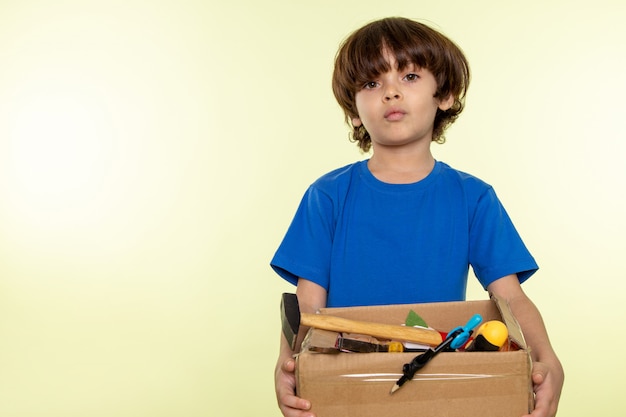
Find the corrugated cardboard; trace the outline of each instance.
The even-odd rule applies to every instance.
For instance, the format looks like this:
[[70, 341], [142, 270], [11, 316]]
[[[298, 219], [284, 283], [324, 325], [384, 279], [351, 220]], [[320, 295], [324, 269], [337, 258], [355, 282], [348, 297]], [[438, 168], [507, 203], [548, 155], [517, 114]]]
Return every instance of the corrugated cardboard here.
[[[530, 357], [521, 332], [506, 303], [496, 300], [479, 301], [323, 309], [320, 314], [329, 314], [352, 319], [394, 324], [402, 324], [412, 308], [433, 328], [446, 331], [465, 324], [473, 314], [481, 314], [484, 321], [495, 319], [504, 321], [515, 344], [522, 349], [505, 352], [441, 352], [394, 394], [390, 395], [390, 389], [401, 375], [403, 366], [415, 357], [417, 353], [317, 353], [309, 351], [305, 345], [297, 358], [297, 389], [298, 395], [311, 401], [313, 411], [320, 417], [400, 417], [519, 417], [532, 410], [533, 402], [530, 374], [531, 366]], [[319, 329], [310, 329], [308, 340], [314, 338]]]

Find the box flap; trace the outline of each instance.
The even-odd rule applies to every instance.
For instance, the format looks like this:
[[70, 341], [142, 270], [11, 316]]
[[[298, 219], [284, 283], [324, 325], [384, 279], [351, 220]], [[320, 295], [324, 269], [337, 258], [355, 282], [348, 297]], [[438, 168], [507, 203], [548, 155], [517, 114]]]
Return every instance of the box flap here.
[[519, 323], [516, 319], [511, 311], [509, 304], [506, 300], [500, 298], [490, 293], [491, 298], [497, 307], [499, 311], [503, 321], [507, 327], [509, 335], [509, 339], [513, 341], [519, 347], [523, 349], [528, 349]]

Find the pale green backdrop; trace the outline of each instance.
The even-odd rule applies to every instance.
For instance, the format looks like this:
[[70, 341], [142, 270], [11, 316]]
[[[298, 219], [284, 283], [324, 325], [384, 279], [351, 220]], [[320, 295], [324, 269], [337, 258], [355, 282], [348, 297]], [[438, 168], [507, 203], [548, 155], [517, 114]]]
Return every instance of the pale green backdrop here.
[[[347, 129], [328, 85], [336, 46], [350, 31], [375, 18], [398, 14], [428, 22], [460, 43], [472, 64], [473, 76], [465, 113], [448, 133], [448, 144], [433, 147], [437, 158], [492, 182], [542, 268], [524, 287], [542, 311], [567, 375], [560, 416], [620, 416], [626, 405], [623, 388], [626, 305], [625, 220], [626, 141], [624, 1], [361, 1], [77, 1], [0, 1], [0, 415], [8, 417], [121, 417], [278, 416], [273, 390], [273, 369], [278, 345], [280, 292], [293, 290], [267, 266], [308, 183], [329, 170], [365, 157], [347, 139]], [[472, 281], [468, 297], [482, 299], [487, 295]]]

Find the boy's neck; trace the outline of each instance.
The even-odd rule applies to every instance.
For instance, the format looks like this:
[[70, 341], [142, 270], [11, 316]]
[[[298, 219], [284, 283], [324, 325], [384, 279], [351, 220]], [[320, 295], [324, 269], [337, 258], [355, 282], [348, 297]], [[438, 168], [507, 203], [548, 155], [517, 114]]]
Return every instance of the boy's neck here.
[[435, 160], [429, 147], [418, 152], [408, 152], [398, 149], [374, 149], [374, 153], [368, 162], [368, 167], [373, 176], [382, 182], [394, 184], [408, 184], [417, 182], [423, 179], [430, 174], [435, 164]]

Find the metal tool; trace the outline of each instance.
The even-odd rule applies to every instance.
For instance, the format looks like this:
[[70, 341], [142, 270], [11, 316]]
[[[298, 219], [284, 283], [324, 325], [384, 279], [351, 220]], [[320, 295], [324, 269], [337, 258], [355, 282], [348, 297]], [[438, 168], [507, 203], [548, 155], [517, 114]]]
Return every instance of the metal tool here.
[[401, 343], [396, 341], [392, 341], [385, 343], [376, 343], [339, 336], [337, 340], [336, 348], [341, 351], [365, 353], [380, 352], [423, 352], [427, 349], [419, 349], [407, 348]]

